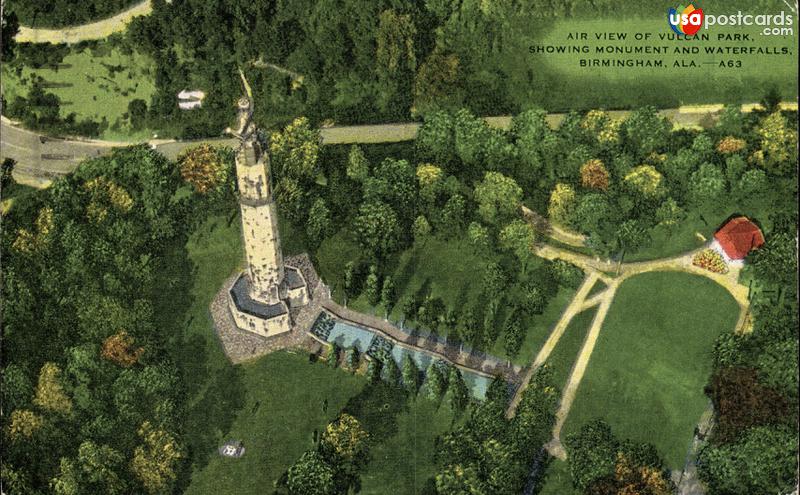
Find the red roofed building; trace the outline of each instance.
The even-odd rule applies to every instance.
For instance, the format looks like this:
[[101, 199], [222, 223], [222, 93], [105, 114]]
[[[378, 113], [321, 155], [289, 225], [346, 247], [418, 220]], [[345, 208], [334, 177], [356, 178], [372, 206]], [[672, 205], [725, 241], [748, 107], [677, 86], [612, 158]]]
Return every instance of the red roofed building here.
[[721, 228], [715, 234], [715, 242], [724, 256], [730, 261], [743, 260], [751, 250], [758, 248], [765, 243], [763, 235], [759, 227], [747, 218], [742, 216], [731, 219]]

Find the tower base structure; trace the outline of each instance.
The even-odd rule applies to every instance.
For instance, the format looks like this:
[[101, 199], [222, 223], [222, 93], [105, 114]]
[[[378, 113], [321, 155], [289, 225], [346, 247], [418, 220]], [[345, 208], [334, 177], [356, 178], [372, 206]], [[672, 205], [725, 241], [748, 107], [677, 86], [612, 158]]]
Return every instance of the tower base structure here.
[[293, 323], [290, 309], [307, 305], [309, 301], [309, 294], [306, 281], [300, 270], [285, 264], [285, 275], [279, 288], [280, 300], [273, 304], [266, 303], [253, 297], [251, 288], [250, 279], [247, 271], [242, 272], [231, 287], [228, 293], [228, 305], [236, 325], [239, 329], [255, 333], [263, 337], [270, 337], [290, 331]]

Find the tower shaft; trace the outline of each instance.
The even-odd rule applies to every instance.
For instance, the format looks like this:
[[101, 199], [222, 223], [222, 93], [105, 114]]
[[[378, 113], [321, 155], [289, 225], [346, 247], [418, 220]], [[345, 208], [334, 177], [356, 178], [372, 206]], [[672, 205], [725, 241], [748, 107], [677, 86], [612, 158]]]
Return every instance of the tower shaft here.
[[272, 193], [268, 169], [268, 157], [262, 154], [258, 143], [253, 138], [243, 142], [236, 154], [236, 171], [238, 184], [244, 246], [247, 258], [250, 281], [250, 294], [253, 299], [268, 304], [280, 303], [281, 298], [281, 286], [284, 279], [284, 264], [282, 256], [275, 203]]

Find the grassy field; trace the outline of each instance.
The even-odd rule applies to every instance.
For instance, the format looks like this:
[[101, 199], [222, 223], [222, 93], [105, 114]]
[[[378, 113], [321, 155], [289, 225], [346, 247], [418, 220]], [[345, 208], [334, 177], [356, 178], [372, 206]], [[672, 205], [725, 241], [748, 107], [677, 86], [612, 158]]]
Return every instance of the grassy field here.
[[554, 349], [547, 362], [553, 371], [553, 382], [558, 386], [560, 390], [563, 390], [571, 372], [573, 364], [579, 352], [582, 347], [587, 333], [594, 317], [597, 311], [597, 307], [593, 307], [585, 310], [573, 317]]
[[544, 475], [543, 485], [537, 495], [577, 495], [579, 492], [573, 488], [569, 471], [569, 467], [567, 461], [563, 461], [555, 458], [551, 458]]
[[[362, 389], [365, 383], [363, 378], [316, 363], [310, 364], [306, 355], [278, 352], [240, 367], [239, 372], [244, 390], [243, 403], [229, 430], [222, 433], [220, 440], [230, 439], [243, 440], [247, 452], [241, 459], [229, 459], [213, 454], [207, 466], [194, 475], [186, 494], [230, 493], [245, 494], [262, 494], [271, 489], [273, 484], [302, 453], [313, 446], [313, 430], [322, 431], [328, 423], [334, 419], [350, 398]], [[323, 411], [322, 402], [328, 400], [328, 409]]]
[[703, 389], [711, 369], [711, 348], [716, 337], [723, 332], [732, 331], [738, 316], [738, 305], [724, 289], [704, 277], [673, 272], [658, 272], [639, 275], [623, 282], [617, 292], [568, 417], [562, 437], [577, 430], [588, 421], [596, 417], [603, 417], [612, 427], [618, 437], [654, 443], [670, 468], [682, 467], [692, 436], [693, 428], [708, 404]]
[[[372, 435], [371, 460], [363, 472], [362, 493], [385, 493], [385, 487], [393, 486], [393, 493], [416, 494], [433, 474], [434, 438], [450, 429], [454, 416], [446, 405], [438, 406], [424, 399], [408, 403], [403, 395], [365, 387], [365, 378], [319, 364], [310, 364], [305, 354], [278, 352], [249, 363], [233, 366], [225, 357], [213, 331], [208, 313], [208, 305], [225, 280], [243, 263], [239, 218], [233, 209], [230, 214], [210, 218], [193, 233], [187, 246], [191, 267], [175, 267], [175, 273], [193, 273], [180, 292], [188, 294], [185, 301], [172, 301], [167, 304], [185, 304], [190, 308], [178, 325], [172, 342], [190, 399], [187, 415], [187, 439], [192, 465], [183, 482], [188, 494], [226, 493], [257, 494], [271, 492], [274, 482], [311, 444], [314, 429], [320, 431], [343, 410], [356, 416]], [[217, 455], [216, 449], [228, 439], [243, 440], [247, 452], [242, 459], [228, 459]], [[289, 254], [303, 250], [302, 237], [281, 223], [281, 230]], [[326, 398], [329, 406], [323, 412], [322, 403]]]
[[[608, 16], [539, 21], [520, 18], [517, 26], [511, 28], [513, 41], [508, 48], [491, 60], [508, 78], [507, 86], [511, 101], [522, 108], [539, 104], [550, 111], [597, 108], [618, 109], [649, 105], [668, 108], [697, 103], [741, 103], [758, 101], [770, 84], [777, 85], [785, 99], [792, 100], [797, 96], [797, 44], [795, 36], [763, 36], [759, 27], [713, 26], [700, 32], [709, 34], [709, 40], [683, 41], [659, 38], [672, 32], [666, 20], [666, 6], [651, 9], [654, 15], [635, 19], [629, 13], [614, 17]], [[581, 59], [622, 59], [663, 61], [663, 67], [580, 67]], [[705, 54], [705, 47], [738, 47], [789, 48], [788, 55], [765, 55], [761, 54], [731, 55]], [[598, 54], [595, 49], [609, 47], [646, 46], [668, 47], [668, 54]], [[580, 46], [587, 45], [590, 53], [530, 53], [530, 46]], [[722, 34], [750, 34], [751, 41], [727, 41], [716, 38]], [[597, 40], [596, 35], [606, 33], [627, 33], [627, 40]], [[674, 54], [675, 47], [699, 47], [698, 54]], [[586, 41], [569, 39], [570, 33], [587, 33]], [[741, 63], [741, 67], [721, 68], [719, 62]], [[697, 67], [673, 67], [676, 62], [688, 64], [693, 60]], [[636, 32], [651, 38], [639, 41], [632, 39]], [[731, 9], [717, 8], [717, 13]]]
[[434, 402], [420, 398], [409, 403], [407, 408], [397, 416], [397, 434], [371, 449], [371, 460], [362, 474], [362, 488], [360, 493], [367, 495], [380, 495], [388, 493], [413, 495], [421, 493], [424, 487], [435, 474], [434, 456], [435, 448], [434, 441], [436, 436], [441, 435], [450, 430], [454, 417], [448, 405], [444, 404], [438, 407]]
[[149, 105], [151, 96], [155, 91], [153, 76], [154, 65], [148, 57], [135, 53], [126, 55], [106, 42], [100, 42], [96, 48], [74, 49], [65, 57], [59, 67], [34, 69], [25, 66], [19, 73], [13, 65], [4, 64], [2, 68], [3, 95], [9, 103], [17, 96], [26, 96], [35, 76], [43, 78], [45, 82], [45, 91], [54, 93], [61, 99], [61, 117], [74, 112], [79, 121], [88, 118], [99, 122], [105, 119], [108, 123], [108, 127], [101, 137], [108, 140], [145, 139], [152, 135], [148, 130], [132, 131], [123, 116], [127, 111], [129, 102], [135, 99], [142, 99]]

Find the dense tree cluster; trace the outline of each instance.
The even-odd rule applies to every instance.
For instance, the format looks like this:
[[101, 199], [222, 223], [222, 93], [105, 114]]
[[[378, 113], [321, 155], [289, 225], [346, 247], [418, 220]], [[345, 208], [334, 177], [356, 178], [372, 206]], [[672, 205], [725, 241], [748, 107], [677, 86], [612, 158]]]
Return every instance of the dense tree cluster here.
[[190, 225], [184, 214], [193, 196], [175, 195], [181, 183], [178, 167], [145, 146], [115, 151], [108, 157], [86, 161], [73, 174], [54, 183], [48, 190], [21, 197], [3, 219], [2, 250], [3, 347], [3, 485], [9, 493], [169, 493], [185, 465], [186, 449], [181, 436], [184, 393], [167, 339], [162, 299], [174, 289], [162, 274], [172, 249], [184, 246]]
[[752, 302], [752, 332], [745, 334], [725, 334], [719, 337], [714, 349], [714, 370], [706, 390], [714, 405], [716, 425], [711, 435], [709, 447], [702, 454], [699, 465], [700, 476], [707, 485], [711, 494], [789, 493], [796, 482], [798, 399], [798, 332], [796, 272], [797, 252], [794, 240], [795, 224], [776, 218], [773, 229], [767, 232], [765, 250], [752, 253], [752, 265], [746, 269], [752, 272], [759, 287]]
[[628, 440], [620, 441], [616, 438], [608, 425], [601, 420], [596, 420], [583, 426], [580, 431], [567, 437], [565, 443], [568, 454], [568, 463], [573, 486], [586, 495], [616, 495], [620, 494], [667, 495], [674, 493], [674, 486], [655, 448], [649, 444], [640, 444]]
[[513, 419], [506, 418], [509, 397], [506, 383], [497, 379], [491, 384], [485, 401], [475, 406], [470, 412], [466, 422], [438, 440], [436, 458], [439, 469], [435, 478], [435, 486], [437, 495], [450, 495], [471, 494], [480, 495], [521, 493], [529, 474], [530, 466], [541, 453], [541, 446], [548, 440], [555, 417], [557, 393], [551, 382], [549, 371], [544, 367], [534, 375], [526, 389]]

